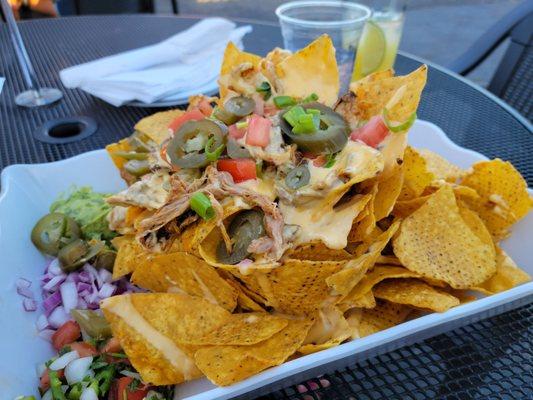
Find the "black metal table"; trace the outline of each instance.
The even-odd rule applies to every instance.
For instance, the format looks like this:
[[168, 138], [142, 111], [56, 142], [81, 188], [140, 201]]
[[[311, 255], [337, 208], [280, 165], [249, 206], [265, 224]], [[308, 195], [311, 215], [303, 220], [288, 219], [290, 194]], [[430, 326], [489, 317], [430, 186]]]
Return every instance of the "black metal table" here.
[[[102, 16], [39, 20], [21, 23], [20, 28], [41, 83], [61, 87], [66, 97], [59, 103], [48, 108], [33, 110], [14, 106], [14, 95], [23, 89], [23, 80], [4, 25], [0, 23], [0, 75], [8, 78], [0, 97], [0, 169], [10, 164], [54, 161], [101, 147], [130, 134], [134, 124], [139, 118], [158, 110], [129, 107], [115, 108], [78, 90], [69, 90], [62, 88], [57, 72], [66, 67], [118, 52], [154, 43], [190, 26], [197, 20], [193, 17], [133, 16]], [[533, 353], [531, 349], [533, 333], [533, 303], [521, 308], [357, 364], [324, 377], [329, 383], [317, 379], [300, 387], [292, 386], [269, 395], [261, 399], [408, 399], [533, 398]], [[488, 156], [510, 160], [526, 178], [529, 185], [533, 186], [533, 136], [531, 125], [503, 103], [459, 77], [450, 74], [436, 66], [430, 65], [428, 82], [419, 111], [419, 117], [436, 123], [458, 144], [478, 151]], [[67, 144], [55, 145], [38, 142], [33, 137], [33, 132], [49, 119], [85, 115], [94, 118], [100, 126], [95, 134], [85, 139]], [[244, 41], [247, 50], [260, 54], [282, 44], [279, 27], [253, 22], [254, 30]], [[405, 73], [416, 68], [421, 62], [410, 56], [400, 55], [395, 66], [398, 73]]]

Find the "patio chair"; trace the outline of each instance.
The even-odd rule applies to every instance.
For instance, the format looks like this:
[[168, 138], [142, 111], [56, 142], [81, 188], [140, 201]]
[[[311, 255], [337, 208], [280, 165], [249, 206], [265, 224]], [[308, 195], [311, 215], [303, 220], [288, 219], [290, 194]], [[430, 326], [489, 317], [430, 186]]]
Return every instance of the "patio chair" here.
[[504, 100], [524, 115], [528, 120], [533, 120], [533, 1], [526, 0], [510, 12], [492, 27], [481, 37], [462, 55], [446, 67], [453, 71], [464, 76], [468, 74], [484, 61], [505, 39], [510, 38], [509, 45], [488, 86], [488, 90]]

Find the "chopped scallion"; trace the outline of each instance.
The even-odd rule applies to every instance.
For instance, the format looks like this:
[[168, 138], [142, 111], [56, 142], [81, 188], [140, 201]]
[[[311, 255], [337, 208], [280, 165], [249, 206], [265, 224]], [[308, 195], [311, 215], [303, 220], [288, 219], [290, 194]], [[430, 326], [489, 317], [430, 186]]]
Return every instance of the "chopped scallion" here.
[[248, 128], [249, 122], [247, 121], [241, 121], [236, 123], [236, 127], [239, 129], [244, 129]]
[[277, 108], [286, 108], [290, 106], [293, 106], [297, 104], [296, 100], [293, 97], [289, 96], [277, 96], [273, 98], [274, 103]]
[[197, 192], [191, 197], [190, 201], [190, 205], [191, 209], [197, 213], [201, 217], [205, 220], [208, 220], [214, 217], [215, 213], [210, 200], [205, 194], [201, 192]]
[[293, 128], [298, 122], [298, 117], [301, 115], [305, 115], [306, 113], [302, 106], [294, 106], [286, 112], [284, 113], [283, 117]]
[[319, 97], [318, 96], [316, 93], [312, 93], [301, 101], [303, 102], [301, 103], [307, 103], [315, 101], [317, 101]]
[[263, 98], [265, 101], [269, 99], [271, 96], [272, 95], [271, 90], [271, 86], [268, 82], [264, 81], [256, 88], [256, 91], [261, 94], [262, 94]]
[[335, 164], [336, 158], [336, 154], [332, 153], [331, 153], [327, 155], [326, 162], [324, 165], [324, 168], [330, 168]]
[[388, 110], [384, 107], [382, 117], [383, 115], [383, 121], [387, 127], [391, 132], [396, 133], [404, 131], [407, 131], [414, 123], [417, 117], [416, 112], [413, 112], [405, 122], [397, 124], [392, 123], [389, 119]]
[[296, 134], [302, 134], [315, 132], [318, 128], [317, 123], [316, 125], [317, 120], [313, 114], [304, 113], [306, 114], [298, 116], [298, 122], [293, 127], [293, 132]]
[[213, 150], [212, 148], [211, 148], [214, 142], [214, 137], [210, 137], [212, 138], [209, 138], [205, 146], [204, 150], [206, 157], [207, 160], [211, 162], [218, 160], [218, 159], [222, 153], [226, 145], [222, 144], [217, 148]]

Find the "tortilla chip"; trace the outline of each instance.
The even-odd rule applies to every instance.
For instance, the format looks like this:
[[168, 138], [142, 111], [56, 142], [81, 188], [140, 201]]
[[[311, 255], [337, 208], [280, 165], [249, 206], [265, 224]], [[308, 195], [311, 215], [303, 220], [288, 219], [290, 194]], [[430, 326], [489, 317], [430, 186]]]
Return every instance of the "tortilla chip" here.
[[372, 290], [370, 290], [362, 296], [348, 302], [339, 303], [337, 306], [341, 311], [345, 312], [352, 309], [357, 308], [375, 308], [376, 304], [375, 296], [373, 295]]
[[401, 304], [397, 304], [381, 300], [379, 300], [375, 308], [371, 309], [363, 309], [361, 319], [358, 328], [360, 337], [364, 337], [369, 335], [389, 328], [395, 326], [404, 321], [413, 310], [409, 307]]
[[152, 253], [147, 252], [138, 242], [133, 236], [123, 236], [123, 240], [114, 242], [119, 245], [117, 254], [113, 268], [113, 281], [134, 271], [137, 266], [143, 262], [148, 260], [152, 257]]
[[157, 144], [160, 144], [170, 136], [170, 132], [168, 128], [169, 124], [176, 118], [182, 115], [185, 111], [178, 109], [158, 112], [142, 119], [134, 126], [135, 130], [147, 136]]
[[202, 297], [214, 304], [219, 305], [229, 311], [233, 311], [237, 304], [238, 292], [220, 276], [217, 271], [203, 260], [183, 252], [154, 255], [149, 259], [139, 263], [131, 277], [133, 283], [143, 288], [156, 292], [171, 292], [184, 293], [194, 296]]
[[371, 83], [386, 79], [386, 78], [390, 78], [394, 76], [394, 71], [391, 69], [386, 69], [388, 70], [378, 71], [370, 74], [363, 78], [356, 81], [351, 82], [349, 86], [351, 92], [356, 93], [357, 89], [361, 86], [367, 85]]
[[459, 211], [464, 221], [468, 226], [471, 230], [481, 241], [492, 249], [492, 257], [496, 256], [494, 244], [490, 233], [477, 213], [471, 210], [462, 202], [458, 202]]
[[187, 344], [200, 345], [250, 345], [258, 343], [267, 339], [283, 329], [288, 325], [288, 319], [264, 313], [244, 313], [242, 314], [233, 314], [226, 320], [224, 324], [202, 336], [191, 338], [191, 340], [186, 342]]
[[311, 243], [303, 244], [288, 252], [287, 256], [292, 259], [316, 261], [337, 261], [351, 259], [352, 255], [343, 249], [331, 249], [327, 247], [321, 242], [313, 242]]
[[[308, 333], [303, 345], [298, 351], [303, 354], [308, 354], [322, 349], [331, 347], [339, 344], [351, 336], [351, 331], [349, 325], [344, 317], [343, 312], [333, 305], [329, 305], [320, 309], [316, 318]], [[325, 345], [325, 347], [317, 347], [317, 346]]]
[[127, 160], [114, 154], [117, 152], [127, 152], [132, 150], [129, 142], [127, 138], [125, 138], [116, 143], [109, 144], [105, 148], [117, 169], [122, 169]]
[[381, 264], [392, 265], [401, 266], [401, 263], [396, 256], [386, 256], [383, 255], [379, 256], [376, 262], [376, 264]]
[[391, 239], [400, 226], [400, 221], [398, 220], [391, 225], [387, 231], [383, 233], [368, 247], [367, 252], [358, 258], [347, 263], [342, 270], [334, 274], [326, 279], [327, 284], [332, 290], [334, 294], [347, 295], [359, 282], [368, 270], [372, 268], [376, 262], [382, 251]]
[[383, 179], [378, 179], [377, 184], [377, 190], [373, 199], [374, 220], [378, 221], [390, 215], [401, 192], [404, 180], [404, 172], [402, 167], [400, 166], [393, 171], [389, 176]]
[[405, 278], [420, 277], [418, 273], [410, 271], [403, 267], [384, 265], [376, 265], [373, 270], [366, 274], [354, 288], [350, 292], [350, 293], [340, 300], [340, 304], [348, 305], [350, 308], [358, 304], [361, 298], [371, 291], [373, 287], [383, 280], [393, 278]]
[[337, 100], [339, 92], [339, 76], [333, 43], [331, 39], [328, 35], [322, 35], [311, 43], [306, 47], [287, 57], [275, 66], [281, 87], [280, 93], [299, 98], [304, 98], [313, 93], [318, 94], [318, 101], [331, 107]]
[[533, 205], [533, 201], [527, 191], [527, 185], [524, 179], [511, 163], [505, 162], [500, 159], [489, 161], [484, 161], [474, 164], [472, 170], [463, 179], [461, 184], [473, 188], [480, 195], [480, 199], [463, 199], [472, 210], [476, 211], [487, 226], [494, 238], [499, 239], [506, 237], [510, 226], [525, 216]]
[[214, 383], [221, 386], [226, 386], [251, 376], [269, 367], [281, 364], [298, 349], [303, 341], [312, 322], [311, 320], [288, 320], [288, 325], [282, 330], [266, 340], [249, 346], [214, 346], [199, 349], [194, 356], [198, 368]]
[[444, 281], [454, 288], [466, 288], [474, 286], [486, 280], [495, 273], [496, 265], [493, 255], [493, 249], [478, 238], [466, 224], [459, 211], [452, 188], [448, 186], [443, 186], [425, 202], [422, 206], [403, 221], [399, 233], [393, 241], [394, 253], [405, 267], [426, 277]]
[[426, 162], [426, 166], [428, 171], [434, 175], [435, 179], [442, 180], [453, 183], [455, 182], [464, 175], [466, 171], [463, 170], [459, 167], [451, 163], [447, 160], [438, 154], [431, 151], [427, 149], [417, 149], [418, 154], [423, 157]]
[[518, 267], [502, 248], [497, 248], [496, 253], [496, 273], [486, 281], [475, 287], [470, 288], [473, 290], [481, 292], [489, 295], [501, 292], [507, 290], [524, 283], [531, 281], [531, 277], [524, 271]]
[[240, 50], [233, 42], [229, 42], [226, 47], [224, 54], [223, 59], [221, 66], [220, 75], [224, 75], [230, 73], [233, 68], [243, 63], [250, 63], [255, 66], [259, 64], [261, 57], [257, 55], [250, 53], [245, 52]]
[[395, 203], [394, 208], [392, 214], [397, 217], [403, 218], [407, 217], [420, 208], [432, 195], [427, 195], [407, 200], [400, 200]]
[[365, 240], [370, 235], [371, 235], [376, 226], [376, 220], [374, 212], [374, 197], [376, 194], [379, 186], [373, 186], [368, 196], [370, 197], [363, 210], [359, 214], [362, 218], [356, 218], [353, 223], [348, 236], [347, 241], [352, 243], [355, 242], [359, 242]]
[[206, 300], [178, 294], [160, 293], [143, 293], [115, 296], [102, 300], [101, 307], [107, 320], [110, 324], [114, 337], [118, 338], [129, 359], [134, 367], [141, 375], [143, 382], [159, 385], [175, 384], [202, 376], [192, 360], [187, 354], [191, 352], [183, 342], [195, 337], [202, 336], [226, 322], [231, 314], [222, 308], [212, 304]]
[[403, 201], [417, 198], [422, 195], [425, 188], [430, 185], [435, 178], [434, 174], [430, 172], [427, 167], [426, 160], [415, 150], [411, 147], [408, 146], [405, 151], [402, 166], [404, 173], [404, 180], [399, 199]]
[[256, 294], [248, 290], [245, 286], [240, 284], [233, 276], [225, 271], [221, 270], [220, 273], [224, 276], [226, 280], [238, 293], [237, 302], [238, 305], [242, 310], [258, 312], [265, 312], [265, 310], [261, 304], [264, 304], [265, 300], [261, 298]]
[[279, 312], [298, 315], [311, 313], [320, 308], [323, 302], [329, 298], [329, 291], [326, 282], [327, 278], [342, 268], [348, 261], [319, 261], [297, 260], [288, 259], [281, 266], [270, 271], [256, 270], [246, 276], [237, 272], [234, 274], [251, 290], [265, 299], [267, 305], [272, 306]]
[[376, 298], [382, 299], [394, 303], [402, 304], [424, 309], [428, 309], [437, 312], [444, 312], [451, 308], [460, 304], [460, 301], [455, 297], [441, 290], [436, 289], [424, 282], [417, 279], [388, 279], [376, 285], [373, 289], [373, 293]]

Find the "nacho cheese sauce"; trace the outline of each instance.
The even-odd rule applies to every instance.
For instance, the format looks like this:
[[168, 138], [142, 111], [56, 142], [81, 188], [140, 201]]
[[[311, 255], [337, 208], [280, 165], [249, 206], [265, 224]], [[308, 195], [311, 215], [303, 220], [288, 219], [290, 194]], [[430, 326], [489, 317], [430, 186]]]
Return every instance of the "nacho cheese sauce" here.
[[199, 372], [193, 360], [188, 357], [182, 350], [177, 347], [173, 341], [159, 332], [150, 324], [143, 317], [135, 308], [129, 296], [121, 296], [120, 301], [104, 301], [104, 308], [111, 312], [120, 318], [155, 348], [162, 353], [165, 358], [178, 370], [183, 374], [185, 380], [193, 379]]

